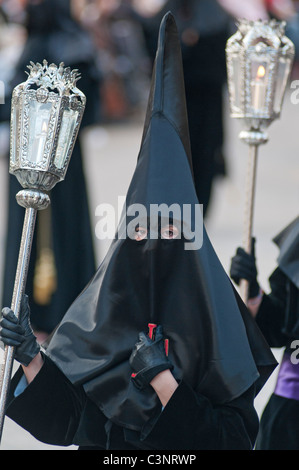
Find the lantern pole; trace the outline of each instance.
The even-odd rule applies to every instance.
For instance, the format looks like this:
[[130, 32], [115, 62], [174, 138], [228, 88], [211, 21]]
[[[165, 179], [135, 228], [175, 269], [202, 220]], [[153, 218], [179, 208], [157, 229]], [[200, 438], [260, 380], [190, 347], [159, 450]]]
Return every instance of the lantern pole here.
[[[247, 143], [249, 147], [247, 166], [247, 171], [245, 185], [245, 207], [244, 216], [243, 239], [243, 247], [247, 253], [251, 253], [252, 245], [253, 222], [256, 185], [258, 157], [258, 151], [259, 145], [266, 143], [268, 140], [267, 134], [263, 132], [255, 130], [245, 131], [240, 133], [239, 138]], [[248, 297], [249, 282], [242, 278], [240, 284], [241, 298], [247, 303]]]
[[[10, 143], [10, 173], [16, 176], [23, 189], [17, 193], [16, 198], [18, 204], [25, 208], [23, 227], [11, 304], [11, 308], [17, 318], [19, 318], [21, 303], [25, 290], [33, 240], [37, 211], [46, 209], [50, 203], [50, 198], [47, 192], [51, 190], [57, 182], [64, 180], [84, 111], [86, 100], [85, 96], [76, 86], [76, 82], [80, 78], [77, 70], [72, 71], [62, 63], [57, 67], [54, 63], [49, 65], [45, 59], [41, 65], [32, 63], [28, 67], [30, 71], [28, 79], [14, 88], [12, 99]], [[15, 348], [11, 346], [4, 346], [4, 361], [1, 368], [0, 383], [1, 390], [0, 401], [0, 441], [1, 441], [8, 395], [13, 365]]]
[[[25, 213], [21, 240], [17, 266], [13, 293], [12, 297], [11, 308], [14, 312], [15, 316], [19, 318], [20, 307], [22, 298], [25, 292], [26, 283], [31, 251], [33, 237], [35, 228], [36, 216], [38, 210], [45, 209], [50, 204], [50, 199], [47, 194], [35, 191], [26, 190], [22, 190], [15, 196], [19, 205], [25, 208]], [[9, 385], [12, 372], [14, 356], [14, 346], [6, 346], [4, 352], [4, 362], [2, 365], [0, 385], [1, 383], [0, 408], [0, 441], [2, 436], [5, 414], [6, 401], [9, 390]]]
[[[238, 137], [249, 146], [246, 180], [245, 207], [243, 234], [243, 246], [246, 252], [250, 254], [252, 249], [252, 237], [257, 168], [258, 150], [259, 146], [267, 142], [268, 137], [264, 129], [280, 116], [284, 93], [294, 57], [294, 44], [284, 35], [285, 23], [274, 20], [266, 21], [254, 21], [240, 20], [236, 33], [227, 40], [226, 51], [229, 94], [231, 117], [241, 119], [245, 124], [245, 128]], [[248, 300], [248, 281], [241, 280], [240, 287], [242, 298], [246, 304]]]

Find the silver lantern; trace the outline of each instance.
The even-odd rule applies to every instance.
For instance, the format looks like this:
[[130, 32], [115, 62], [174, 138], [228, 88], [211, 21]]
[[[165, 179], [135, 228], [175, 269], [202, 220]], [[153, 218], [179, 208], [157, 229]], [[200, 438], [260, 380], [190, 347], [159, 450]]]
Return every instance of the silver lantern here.
[[[57, 183], [65, 178], [67, 170], [82, 118], [86, 102], [85, 95], [75, 86], [80, 76], [77, 70], [71, 70], [62, 63], [57, 66], [44, 60], [42, 64], [30, 62], [29, 68], [28, 79], [14, 88], [12, 97], [10, 140], [10, 173], [15, 175], [23, 188], [16, 196], [18, 204], [25, 208], [25, 214], [11, 307], [18, 318], [21, 301], [24, 294], [37, 211], [44, 209], [50, 204], [50, 198], [47, 192], [51, 190]], [[1, 393], [0, 402], [1, 436], [4, 422], [6, 398], [12, 370], [14, 347], [7, 346], [4, 353], [4, 362], [1, 373]]]
[[45, 60], [42, 64], [33, 64], [29, 65], [30, 72], [27, 80], [14, 88], [12, 98], [11, 119], [10, 172], [16, 176], [22, 187], [42, 191], [50, 191], [56, 183], [64, 179], [70, 159], [85, 107], [85, 95], [75, 86], [79, 76], [77, 70], [72, 71], [61, 63], [58, 68], [55, 64], [48, 65]]
[[[242, 120], [243, 128], [239, 136], [242, 141], [249, 145], [248, 169], [246, 187], [247, 197], [246, 201], [244, 231], [244, 247], [247, 252], [251, 252], [252, 229], [258, 146], [268, 141], [267, 128], [274, 120], [280, 117], [283, 100], [294, 57], [295, 49], [293, 44], [285, 35], [285, 23], [274, 20], [266, 21], [253, 21], [241, 20], [238, 24], [238, 28], [235, 34], [228, 39], [226, 47], [226, 54], [229, 96], [231, 117]], [[241, 286], [243, 300], [247, 302], [248, 294], [248, 283], [243, 281]]]

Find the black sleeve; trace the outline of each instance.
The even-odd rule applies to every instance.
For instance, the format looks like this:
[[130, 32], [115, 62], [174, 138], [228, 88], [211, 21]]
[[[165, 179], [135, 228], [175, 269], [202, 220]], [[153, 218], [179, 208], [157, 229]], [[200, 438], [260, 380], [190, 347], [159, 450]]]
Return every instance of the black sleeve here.
[[186, 383], [181, 382], [166, 406], [153, 426], [145, 426], [141, 437], [144, 443], [152, 448], [168, 450], [174, 449], [179, 450], [251, 450], [254, 445], [258, 430], [259, 423], [257, 414], [253, 404], [254, 398], [254, 387], [252, 387], [239, 397], [224, 405], [213, 406], [207, 398], [194, 392]]
[[273, 273], [269, 279], [271, 291], [268, 295], [264, 294], [263, 298], [256, 317], [256, 321], [270, 347], [285, 347], [287, 340], [287, 336], [283, 333], [283, 329], [285, 321], [287, 296], [287, 286], [286, 277], [278, 267]]
[[73, 444], [73, 439], [78, 427], [83, 409], [86, 401], [86, 396], [81, 388], [74, 387], [52, 362], [51, 360], [44, 356], [44, 363], [40, 371], [35, 378], [25, 389], [20, 395], [14, 397], [15, 390], [23, 373], [21, 367], [17, 372], [11, 381], [10, 392], [6, 414], [13, 420], [39, 440], [48, 444], [66, 446]]

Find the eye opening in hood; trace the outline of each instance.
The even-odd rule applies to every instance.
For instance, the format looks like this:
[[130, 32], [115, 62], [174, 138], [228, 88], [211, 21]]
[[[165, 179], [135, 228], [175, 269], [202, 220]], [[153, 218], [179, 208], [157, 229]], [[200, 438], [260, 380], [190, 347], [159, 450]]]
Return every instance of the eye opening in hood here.
[[147, 239], [157, 239], [172, 240], [181, 238], [182, 232], [181, 225], [183, 224], [178, 220], [174, 220], [171, 216], [170, 218], [160, 217], [156, 221], [156, 219], [147, 218], [149, 219], [138, 222], [135, 226], [130, 225], [127, 235], [130, 238], [136, 241], [140, 242]]

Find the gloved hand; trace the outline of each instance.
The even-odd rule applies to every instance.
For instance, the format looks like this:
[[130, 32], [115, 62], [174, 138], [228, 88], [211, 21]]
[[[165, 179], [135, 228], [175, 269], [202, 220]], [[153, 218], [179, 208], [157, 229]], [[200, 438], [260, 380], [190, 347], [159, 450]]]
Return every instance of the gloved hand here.
[[153, 378], [159, 373], [167, 369], [173, 370], [173, 366], [166, 355], [165, 351], [163, 334], [162, 333], [162, 327], [158, 326], [156, 329], [155, 339], [153, 340], [143, 332], [139, 333], [139, 340], [136, 344], [130, 357], [129, 362], [136, 374], [132, 379], [136, 387], [141, 390], [148, 386]]
[[260, 292], [260, 288], [259, 284], [257, 280], [257, 272], [255, 256], [255, 238], [252, 238], [252, 243], [251, 254], [248, 254], [243, 248], [239, 247], [236, 252], [236, 255], [232, 259], [230, 270], [230, 276], [235, 283], [239, 285], [240, 280], [243, 279], [247, 280], [249, 283], [249, 298], [253, 298], [257, 296]]
[[28, 301], [28, 296], [24, 295], [21, 302], [20, 314], [18, 319], [10, 308], [6, 307], [2, 309], [2, 317], [0, 321], [0, 339], [6, 346], [15, 346], [14, 354], [14, 358], [23, 365], [27, 366], [40, 350], [40, 347], [33, 333], [30, 321], [30, 309]]

